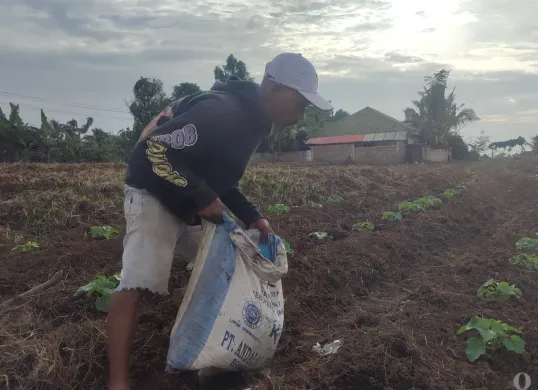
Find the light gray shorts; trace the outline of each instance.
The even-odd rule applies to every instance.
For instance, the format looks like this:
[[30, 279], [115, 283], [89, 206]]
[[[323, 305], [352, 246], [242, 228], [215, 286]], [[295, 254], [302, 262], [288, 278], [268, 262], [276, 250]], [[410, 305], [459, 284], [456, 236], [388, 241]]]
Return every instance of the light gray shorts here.
[[126, 185], [124, 189], [124, 210], [126, 221], [126, 232], [123, 243], [124, 248], [122, 260], [121, 278], [117, 291], [132, 289], [146, 289], [154, 293], [168, 294], [168, 284], [173, 259], [176, 252], [186, 258], [190, 263], [194, 263], [202, 230], [201, 226], [189, 226], [167, 210], [159, 200], [146, 191], [137, 189]]

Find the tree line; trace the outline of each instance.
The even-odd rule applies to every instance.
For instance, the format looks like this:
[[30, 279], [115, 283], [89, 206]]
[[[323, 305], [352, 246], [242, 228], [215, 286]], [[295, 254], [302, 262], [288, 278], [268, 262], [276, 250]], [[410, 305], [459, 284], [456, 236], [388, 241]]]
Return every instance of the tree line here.
[[[8, 115], [0, 109], [0, 162], [29, 161], [52, 162], [108, 162], [125, 161], [147, 123], [173, 101], [201, 90], [198, 84], [186, 82], [173, 86], [170, 96], [166, 93], [162, 81], [156, 78], [140, 77], [133, 86], [133, 96], [127, 107], [133, 117], [133, 126], [112, 133], [95, 126], [93, 118], [89, 117], [82, 124], [74, 119], [64, 123], [48, 118], [42, 109], [40, 126], [34, 126], [22, 121], [19, 105], [10, 103]], [[522, 137], [507, 141], [491, 143], [488, 137], [483, 133], [478, 138], [466, 143], [458, 132], [464, 125], [480, 120], [473, 110], [455, 102], [455, 88], [447, 94], [447, 85], [450, 72], [444, 69], [426, 78], [424, 89], [418, 93], [420, 99], [412, 101], [413, 107], [404, 109], [404, 122], [415, 128], [422, 142], [437, 148], [451, 147], [454, 159], [479, 159], [489, 149], [499, 155], [516, 147], [538, 149], [538, 135], [528, 142]], [[275, 129], [259, 146], [258, 151], [273, 153], [305, 149], [305, 141], [329, 123], [343, 119], [350, 114], [343, 110], [324, 112], [308, 106], [302, 120], [294, 126], [282, 129]], [[221, 80], [233, 74], [244, 80], [253, 80], [244, 62], [230, 53], [223, 65], [214, 67], [214, 80]]]
[[[93, 118], [88, 117], [83, 124], [74, 119], [64, 123], [48, 118], [42, 109], [40, 126], [34, 126], [27, 123], [21, 118], [19, 105], [13, 103], [9, 105], [9, 113], [5, 114], [0, 106], [0, 162], [30, 161], [51, 162], [109, 162], [126, 161], [132, 148], [139, 138], [144, 127], [171, 102], [202, 90], [197, 83], [185, 82], [173, 86], [170, 96], [166, 93], [162, 81], [156, 78], [140, 77], [133, 86], [133, 97], [128, 103], [128, 108], [133, 117], [133, 126], [112, 133], [95, 126]], [[303, 148], [308, 135], [324, 126], [326, 123], [344, 118], [350, 113], [340, 109], [335, 112], [322, 112], [309, 107], [303, 120], [291, 128], [276, 130], [262, 142], [258, 151], [276, 153], [288, 150], [297, 150]], [[223, 65], [214, 67], [213, 76], [216, 81], [234, 75], [244, 80], [253, 81], [244, 62], [230, 54]]]

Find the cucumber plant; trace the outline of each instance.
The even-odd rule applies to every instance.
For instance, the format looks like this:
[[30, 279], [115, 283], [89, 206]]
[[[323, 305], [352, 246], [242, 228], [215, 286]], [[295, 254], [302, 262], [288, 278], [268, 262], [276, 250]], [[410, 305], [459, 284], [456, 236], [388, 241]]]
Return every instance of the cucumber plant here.
[[290, 206], [284, 204], [278, 203], [276, 204], [269, 205], [267, 210], [272, 213], [279, 214], [289, 213], [291, 209]]
[[538, 255], [526, 254], [521, 254], [513, 256], [509, 261], [513, 264], [522, 264], [530, 270], [538, 271]]
[[109, 276], [109, 277], [102, 275], [98, 275], [95, 279], [77, 289], [75, 295], [85, 294], [89, 297], [96, 295], [95, 306], [99, 311], [108, 312], [111, 297], [119, 283], [120, 279], [118, 275]]
[[440, 198], [433, 196], [426, 196], [424, 197], [418, 198], [418, 199], [414, 201], [414, 203], [422, 205], [422, 207], [426, 209], [438, 207], [442, 205], [442, 201]]
[[38, 243], [33, 241], [29, 241], [24, 244], [18, 245], [14, 248], [11, 250], [27, 253], [36, 251], [40, 248]]
[[464, 326], [459, 329], [457, 333], [459, 335], [471, 331], [477, 332], [479, 337], [470, 337], [467, 341], [466, 355], [472, 363], [488, 351], [494, 352], [503, 347], [509, 351], [519, 354], [524, 353], [525, 343], [524, 339], [520, 336], [522, 332], [518, 329], [510, 326], [496, 319], [475, 316]]
[[118, 235], [119, 235], [119, 230], [113, 227], [109, 226], [94, 226], [90, 228], [90, 234], [92, 238], [103, 239], [109, 240], [110, 239]]
[[508, 282], [502, 281], [496, 281], [492, 279], [489, 279], [478, 289], [477, 294], [479, 296], [489, 298], [508, 299], [514, 297], [519, 298], [521, 295], [521, 290], [514, 285], [510, 285]]
[[287, 241], [283, 239], [282, 238], [282, 242], [286, 251], [286, 252], [289, 256], [294, 257], [295, 252], [294, 251], [290, 243]]
[[408, 202], [403, 202], [398, 205], [398, 209], [400, 213], [404, 216], [407, 216], [414, 213], [420, 213], [425, 211], [425, 209], [423, 205], [419, 203], [406, 201]]
[[384, 221], [397, 222], [401, 222], [403, 218], [402, 213], [398, 212], [386, 211], [384, 212], [383, 213], [382, 220]]
[[375, 224], [371, 222], [365, 221], [367, 222], [359, 222], [352, 225], [352, 230], [366, 230], [373, 231], [375, 228]]
[[344, 198], [338, 195], [330, 195], [327, 199], [327, 201], [331, 203], [335, 203], [340, 202], [344, 200]]

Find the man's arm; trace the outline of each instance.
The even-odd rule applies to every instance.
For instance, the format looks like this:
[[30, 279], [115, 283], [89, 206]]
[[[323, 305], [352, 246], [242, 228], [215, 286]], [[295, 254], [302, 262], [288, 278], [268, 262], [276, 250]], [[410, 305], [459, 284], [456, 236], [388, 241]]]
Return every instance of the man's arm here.
[[257, 208], [253, 203], [249, 201], [241, 191], [238, 185], [236, 185], [223, 196], [220, 197], [222, 201], [230, 210], [235, 215], [244, 223], [247, 228], [253, 224], [256, 221], [264, 218]]

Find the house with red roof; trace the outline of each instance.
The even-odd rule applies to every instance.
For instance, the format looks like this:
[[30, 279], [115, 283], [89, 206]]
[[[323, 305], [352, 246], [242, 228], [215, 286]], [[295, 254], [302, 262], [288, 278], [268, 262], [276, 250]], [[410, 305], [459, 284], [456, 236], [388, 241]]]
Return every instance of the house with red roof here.
[[[306, 143], [312, 151], [312, 161], [339, 163], [348, 161], [358, 163], [377, 165], [382, 164], [401, 164], [407, 162], [417, 162], [428, 161], [431, 153], [429, 148], [420, 144], [418, 132], [413, 128], [379, 111], [367, 106], [363, 109], [338, 121], [327, 124], [315, 137], [308, 139]], [[449, 160], [449, 151], [443, 151], [441, 157], [435, 156], [443, 160]]]

